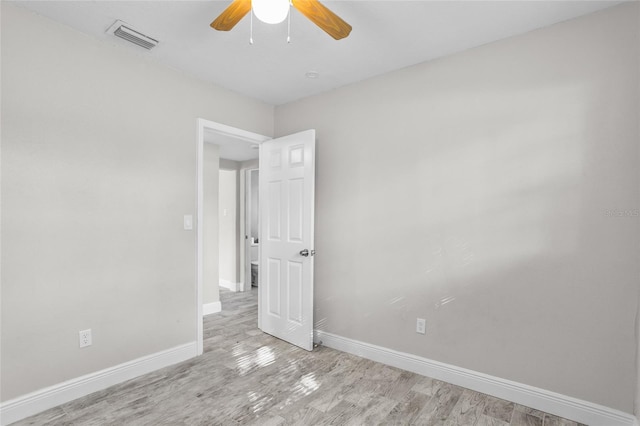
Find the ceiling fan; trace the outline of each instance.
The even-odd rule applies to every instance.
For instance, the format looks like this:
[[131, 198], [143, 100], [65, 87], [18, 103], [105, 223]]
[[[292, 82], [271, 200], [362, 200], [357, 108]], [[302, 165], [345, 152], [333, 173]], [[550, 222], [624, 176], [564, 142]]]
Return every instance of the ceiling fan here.
[[291, 5], [336, 40], [344, 38], [350, 34], [352, 27], [317, 0], [233, 0], [231, 4], [209, 25], [213, 28], [220, 31], [229, 31], [252, 9], [257, 18], [266, 23], [280, 23], [286, 18], [289, 12], [289, 5]]

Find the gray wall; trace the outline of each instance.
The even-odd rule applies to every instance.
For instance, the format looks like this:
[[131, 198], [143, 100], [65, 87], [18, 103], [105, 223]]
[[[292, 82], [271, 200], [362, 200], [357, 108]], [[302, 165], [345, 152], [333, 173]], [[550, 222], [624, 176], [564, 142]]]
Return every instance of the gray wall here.
[[219, 208], [218, 212], [219, 222], [219, 280], [224, 280], [236, 285], [238, 281], [237, 266], [238, 262], [237, 243], [238, 232], [237, 225], [237, 199], [238, 191], [237, 178], [238, 174], [237, 170], [220, 170], [219, 175]]
[[226, 159], [222, 158], [220, 158], [219, 163], [219, 168], [222, 170], [238, 170], [241, 164], [240, 162]]
[[219, 146], [211, 143], [204, 143], [203, 150], [203, 250], [203, 304], [208, 304], [220, 301], [219, 290], [219, 216], [218, 212], [219, 198]]
[[242, 178], [242, 162], [220, 158], [220, 170], [235, 170], [236, 172], [236, 215], [236, 238], [235, 243], [236, 249], [235, 254], [236, 258], [235, 273], [236, 278], [235, 283], [239, 283], [243, 282], [244, 276], [242, 268], [242, 263], [244, 258], [243, 251], [244, 238], [243, 235], [244, 226], [242, 224], [242, 219], [244, 212], [244, 203], [242, 199], [243, 194], [241, 194]]
[[[273, 131], [273, 108], [162, 66], [132, 48], [112, 46], [1, 1], [2, 131], [2, 215], [1, 396], [4, 400], [195, 340], [195, 260], [196, 232], [183, 230], [183, 214], [196, 214], [196, 119], [200, 117], [270, 136]], [[78, 330], [93, 329], [93, 347], [78, 349]]]
[[[310, 128], [317, 128], [315, 326], [332, 333], [494, 375], [632, 412], [636, 378], [634, 325], [638, 299], [638, 217], [608, 217], [607, 212], [639, 209], [638, 102], [638, 4], [630, 4], [389, 74], [276, 108], [276, 134], [280, 136]], [[427, 335], [415, 334], [416, 317], [427, 318]]]

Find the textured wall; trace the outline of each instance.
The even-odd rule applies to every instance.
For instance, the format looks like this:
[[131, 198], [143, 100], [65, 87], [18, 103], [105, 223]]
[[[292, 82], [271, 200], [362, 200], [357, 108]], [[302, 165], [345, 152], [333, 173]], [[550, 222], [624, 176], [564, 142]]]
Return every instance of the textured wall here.
[[[625, 5], [399, 71], [276, 108], [276, 134], [280, 136], [311, 128], [317, 129], [315, 327], [340, 335], [433, 359], [632, 412], [636, 378], [634, 329], [640, 268], [638, 260], [639, 220], [632, 216], [639, 206], [638, 107], [638, 3]], [[427, 318], [427, 333], [423, 336], [415, 333], [416, 317]]]
[[[1, 387], [3, 400], [195, 340], [196, 334], [195, 280], [196, 232], [183, 230], [183, 214], [196, 214], [196, 121], [199, 117], [271, 136], [273, 129], [273, 108], [159, 65], [134, 49], [112, 46], [2, 1], [1, 41], [2, 91], [2, 248]], [[93, 329], [93, 347], [78, 349], [78, 330]]]

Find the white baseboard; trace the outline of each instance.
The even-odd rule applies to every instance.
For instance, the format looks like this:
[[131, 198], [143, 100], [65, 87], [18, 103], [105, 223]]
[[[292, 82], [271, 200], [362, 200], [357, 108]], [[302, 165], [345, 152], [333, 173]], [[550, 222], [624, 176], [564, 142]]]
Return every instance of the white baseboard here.
[[607, 407], [524, 384], [519, 383], [398, 351], [350, 339], [315, 329], [315, 342], [328, 347], [392, 366], [497, 397], [588, 425], [631, 426], [638, 424], [636, 416]]
[[197, 355], [197, 342], [192, 342], [134, 360], [57, 384], [7, 401], [0, 404], [0, 425], [4, 426], [54, 407], [139, 376], [192, 358]]
[[221, 308], [221, 303], [222, 302], [218, 301], [216, 302], [208, 303], [203, 305], [203, 316], [215, 313], [221, 312], [222, 306]]
[[222, 278], [219, 282], [219, 286], [227, 289], [231, 291], [236, 292], [240, 289], [241, 283], [233, 283], [227, 280], [222, 280]]

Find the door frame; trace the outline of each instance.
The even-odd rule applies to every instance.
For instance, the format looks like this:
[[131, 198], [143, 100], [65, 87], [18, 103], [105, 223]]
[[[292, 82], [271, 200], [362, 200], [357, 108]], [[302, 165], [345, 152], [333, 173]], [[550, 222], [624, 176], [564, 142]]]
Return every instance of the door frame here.
[[257, 168], [244, 169], [244, 233], [247, 238], [243, 238], [244, 261], [242, 267], [244, 271], [245, 283], [245, 290], [250, 289], [252, 285], [251, 282], [251, 238], [249, 230], [251, 221], [252, 210], [256, 207], [252, 205], [251, 198], [252, 194], [251, 185], [251, 173], [260, 169]]
[[197, 158], [196, 191], [197, 195], [196, 208], [196, 286], [196, 331], [197, 355], [203, 354], [203, 273], [204, 269], [203, 256], [203, 216], [204, 194], [203, 186], [204, 176], [204, 143], [205, 129], [221, 135], [227, 136], [231, 136], [237, 139], [259, 144], [272, 138], [267, 136], [255, 133], [216, 122], [200, 118], [197, 118], [197, 130], [196, 153]]

